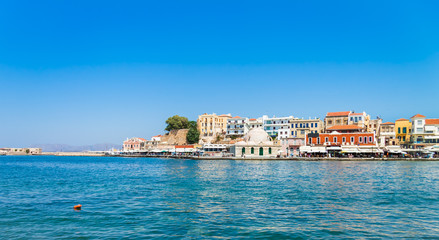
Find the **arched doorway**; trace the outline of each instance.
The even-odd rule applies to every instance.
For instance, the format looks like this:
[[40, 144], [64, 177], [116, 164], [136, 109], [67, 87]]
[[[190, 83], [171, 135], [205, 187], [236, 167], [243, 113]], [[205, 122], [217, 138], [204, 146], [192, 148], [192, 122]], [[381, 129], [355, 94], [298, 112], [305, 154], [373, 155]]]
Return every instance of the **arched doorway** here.
[[245, 147], [243, 147], [242, 150], [242, 155], [246, 154], [245, 153]]
[[259, 155], [262, 156], [263, 156], [263, 149], [261, 146], [259, 149]]

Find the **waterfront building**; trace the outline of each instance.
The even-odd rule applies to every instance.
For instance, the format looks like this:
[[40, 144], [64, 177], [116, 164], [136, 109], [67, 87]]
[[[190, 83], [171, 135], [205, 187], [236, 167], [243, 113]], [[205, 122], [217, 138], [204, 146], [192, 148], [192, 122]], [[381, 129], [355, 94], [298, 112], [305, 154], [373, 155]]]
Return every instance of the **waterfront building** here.
[[380, 147], [383, 147], [391, 145], [398, 145], [398, 140], [396, 139], [395, 130], [395, 123], [389, 122], [385, 122], [387, 123], [382, 123], [380, 126], [380, 131], [379, 129], [380, 134], [381, 135], [377, 136], [378, 142]]
[[299, 156], [300, 152], [300, 150], [299, 152], [300, 147], [305, 145], [305, 136], [303, 137], [289, 137], [285, 139], [282, 139], [280, 140], [282, 148], [281, 149], [281, 155], [284, 156], [291, 156], [295, 157]]
[[162, 135], [155, 135], [157, 136], [153, 136], [151, 139], [151, 141], [156, 142], [160, 142], [161, 140]]
[[248, 122], [249, 124], [249, 119], [247, 118], [236, 116], [235, 117], [227, 119], [227, 129], [226, 136], [235, 138], [244, 136], [249, 131], [249, 127]]
[[365, 112], [359, 113], [350, 112], [348, 116], [348, 124], [346, 125], [355, 125], [360, 127], [364, 130], [362, 131], [367, 131], [367, 127], [369, 126], [370, 119], [370, 115], [366, 114]]
[[274, 138], [275, 137], [278, 139], [283, 139], [288, 138], [290, 129], [289, 128], [289, 121], [294, 118], [292, 117], [294, 116], [284, 117], [274, 117], [270, 118], [266, 116], [263, 116], [263, 127], [264, 129], [270, 137]]
[[411, 140], [415, 148], [422, 148], [422, 147], [434, 145], [439, 143], [439, 119], [427, 119], [424, 115], [417, 114], [411, 118], [412, 122]]
[[363, 132], [363, 128], [359, 126], [355, 125], [337, 125], [330, 127], [326, 129], [326, 132], [329, 133], [335, 132], [344, 133], [348, 133]]
[[257, 128], [263, 128], [263, 122], [262, 118], [257, 118], [259, 119], [254, 118], [250, 118], [248, 122], [248, 126], [249, 130], [251, 130]]
[[349, 115], [353, 112], [349, 111], [345, 111], [343, 112], [329, 112], [326, 114], [325, 121], [325, 129], [329, 128], [333, 126], [340, 125], [348, 125], [349, 119]]
[[395, 121], [395, 130], [394, 128], [396, 139], [398, 140], [399, 144], [405, 147], [407, 147], [410, 142], [410, 137], [412, 130], [412, 123], [407, 119], [402, 118]]
[[341, 154], [367, 154], [372, 155], [377, 154], [381, 154], [384, 152], [378, 148], [375, 135], [374, 133], [366, 132], [356, 132], [342, 133], [334, 131], [330, 133], [313, 133], [307, 134], [305, 144], [307, 145], [300, 147], [301, 154], [326, 154], [327, 151], [330, 156], [337, 156]]
[[380, 128], [382, 123], [382, 119], [378, 117], [376, 119], [372, 119], [370, 120], [368, 125], [366, 129], [366, 132], [374, 132], [378, 140], [380, 136]]
[[203, 143], [210, 143], [216, 140], [217, 135], [225, 135], [227, 130], [227, 120], [231, 118], [232, 118], [231, 114], [216, 115], [215, 113], [209, 114], [205, 113], [201, 115], [200, 115], [197, 120], [197, 127], [200, 133], [200, 142]]
[[289, 136], [287, 137], [298, 138], [305, 138], [305, 135], [309, 133], [322, 133], [324, 128], [323, 121], [318, 118], [310, 119], [305, 119], [291, 118], [289, 121], [290, 127]]
[[210, 153], [210, 155], [214, 154], [218, 154], [222, 153], [227, 152], [227, 149], [231, 146], [228, 144], [204, 144], [202, 147], [202, 151], [205, 153]]
[[330, 133], [311, 133], [306, 135], [306, 145], [315, 146], [315, 145], [320, 146], [332, 146], [353, 145], [376, 145], [375, 133], [361, 132], [357, 132], [341, 133], [335, 131]]
[[245, 136], [243, 141], [240, 141], [230, 147], [230, 151], [234, 156], [239, 157], [239, 156], [246, 157], [274, 157], [281, 154], [281, 145], [274, 143], [272, 139], [268, 134], [268, 133], [261, 128], [256, 128], [249, 131]]
[[144, 149], [145, 147], [146, 139], [142, 138], [134, 137], [133, 138], [127, 139], [123, 142], [123, 150], [124, 152], [133, 151], [139, 151]]

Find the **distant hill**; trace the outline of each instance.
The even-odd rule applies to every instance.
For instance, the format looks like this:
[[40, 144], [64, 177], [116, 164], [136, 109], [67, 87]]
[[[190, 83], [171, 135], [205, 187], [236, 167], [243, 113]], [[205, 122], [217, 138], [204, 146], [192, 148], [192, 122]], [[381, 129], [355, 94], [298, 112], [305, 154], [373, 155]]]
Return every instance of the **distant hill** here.
[[109, 150], [113, 148], [117, 149], [121, 149], [122, 147], [121, 145], [115, 144], [108, 144], [103, 143], [103, 144], [86, 145], [80, 146], [75, 146], [64, 144], [34, 144], [29, 147], [36, 148], [42, 148], [43, 153], [44, 152], [73, 152], [94, 151], [104, 151]]

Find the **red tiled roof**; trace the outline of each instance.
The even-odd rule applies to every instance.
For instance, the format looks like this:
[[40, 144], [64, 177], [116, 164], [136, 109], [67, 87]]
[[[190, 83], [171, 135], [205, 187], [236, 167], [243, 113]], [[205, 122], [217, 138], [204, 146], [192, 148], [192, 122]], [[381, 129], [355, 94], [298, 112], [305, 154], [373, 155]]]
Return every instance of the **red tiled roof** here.
[[401, 118], [397, 120], [395, 121], [410, 121], [407, 119]]
[[326, 116], [328, 117], [329, 115], [329, 117], [336, 116], [348, 116], [350, 113], [350, 111], [346, 111], [342, 112], [328, 112]]
[[233, 119], [240, 118], [242, 117], [236, 116], [232, 118], [235, 118]]
[[348, 115], [357, 116], [363, 115], [363, 113], [351, 113]]
[[256, 121], [258, 119], [254, 118], [252, 118], [248, 120], [252, 121]]
[[394, 123], [390, 122], [385, 122], [387, 123], [383, 123], [380, 125], [394, 125]]
[[426, 119], [425, 122], [426, 125], [439, 125], [439, 119]]
[[335, 125], [337, 126], [333, 126], [327, 129], [328, 130], [355, 130], [362, 129], [361, 127], [354, 125]]
[[146, 139], [142, 138], [138, 138], [139, 140], [146, 141]]
[[412, 117], [410, 118], [425, 118], [425, 116], [420, 114], [417, 114]]

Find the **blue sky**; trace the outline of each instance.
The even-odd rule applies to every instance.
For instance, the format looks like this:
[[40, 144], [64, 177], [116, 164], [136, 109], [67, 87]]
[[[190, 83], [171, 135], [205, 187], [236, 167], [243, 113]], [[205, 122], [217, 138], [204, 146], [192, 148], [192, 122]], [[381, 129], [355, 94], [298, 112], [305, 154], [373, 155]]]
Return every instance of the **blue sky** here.
[[386, 122], [420, 113], [432, 118], [439, 118], [438, 98], [439, 86], [439, 3], [435, 1], [176, 1], [18, 1], [0, 2], [0, 103], [2, 107], [0, 146], [22, 147], [39, 143], [63, 143], [75, 145], [99, 143], [120, 143], [127, 137], [139, 136], [148, 138], [163, 131], [166, 118], [175, 114], [186, 116], [194, 120], [200, 114], [213, 112], [252, 117], [265, 115], [308, 117], [324, 117], [326, 112], [348, 110], [365, 111], [373, 117], [381, 116]]

